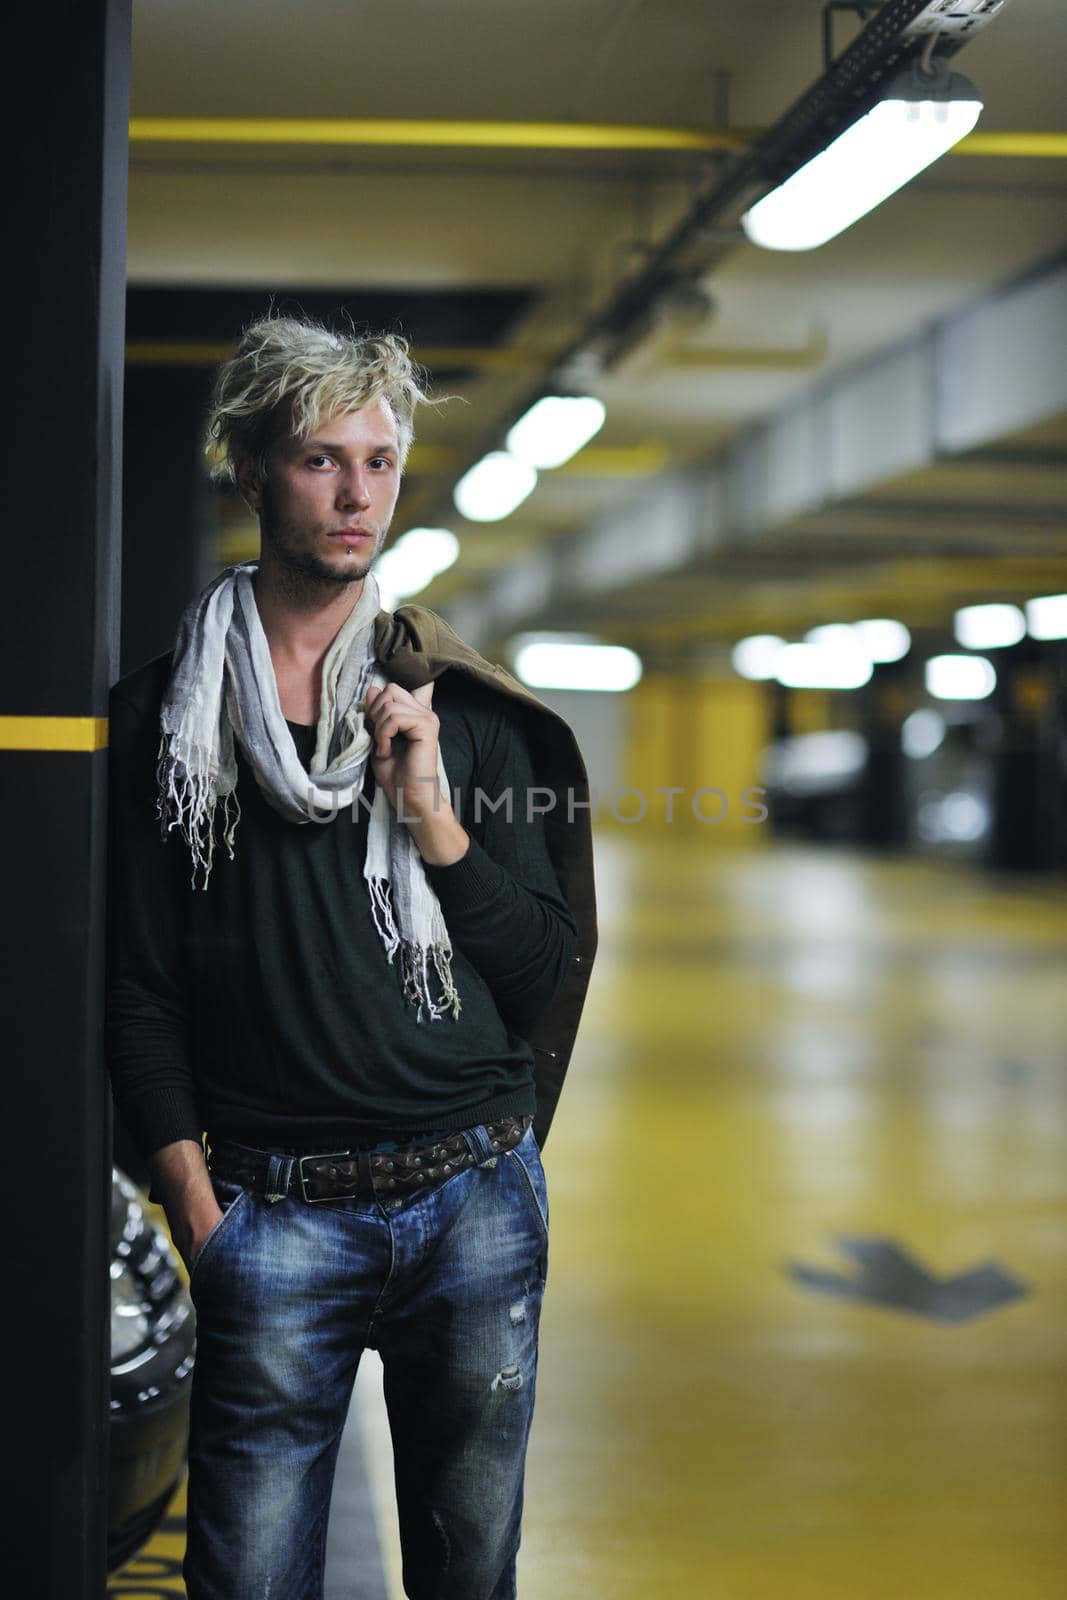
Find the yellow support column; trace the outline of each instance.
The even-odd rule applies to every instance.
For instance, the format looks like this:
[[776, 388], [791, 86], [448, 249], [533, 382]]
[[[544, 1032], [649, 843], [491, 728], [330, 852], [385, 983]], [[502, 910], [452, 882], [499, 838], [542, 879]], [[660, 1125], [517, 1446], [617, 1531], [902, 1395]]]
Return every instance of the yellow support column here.
[[627, 696], [625, 747], [620, 767], [623, 774], [621, 786], [611, 795], [603, 796], [598, 819], [606, 825], [632, 826], [621, 819], [636, 818], [642, 812], [642, 827], [657, 826], [664, 816], [664, 797], [655, 793], [658, 788], [679, 783], [675, 733], [676, 703], [682, 691], [677, 680], [664, 676], [650, 676], [644, 678]]
[[691, 717], [684, 741], [685, 776], [677, 781], [685, 783], [684, 807], [688, 823], [721, 841], [755, 843], [764, 835], [760, 820], [764, 795], [759, 790], [759, 756], [770, 737], [770, 705], [764, 686], [739, 679], [698, 681], [690, 690]]
[[737, 680], [693, 680], [663, 676], [646, 678], [628, 697], [629, 715], [623, 764], [625, 789], [619, 789], [601, 809], [601, 822], [624, 826], [642, 810], [644, 826], [694, 829], [711, 838], [754, 840], [759, 834], [758, 821], [762, 796], [753, 792], [759, 784], [759, 756], [770, 736], [770, 708], [764, 687]]

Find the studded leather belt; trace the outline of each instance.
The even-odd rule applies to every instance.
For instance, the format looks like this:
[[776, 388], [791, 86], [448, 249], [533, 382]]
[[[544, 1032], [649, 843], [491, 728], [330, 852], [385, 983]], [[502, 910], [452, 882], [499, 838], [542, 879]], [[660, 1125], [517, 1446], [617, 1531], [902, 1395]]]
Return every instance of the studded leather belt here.
[[[281, 1155], [233, 1143], [211, 1145], [208, 1166], [215, 1175], [276, 1200], [291, 1196], [312, 1203], [343, 1198], [375, 1199], [394, 1198], [432, 1188], [487, 1157], [475, 1155], [461, 1131], [429, 1144], [402, 1146], [384, 1151], [355, 1149], [329, 1153]], [[515, 1148], [530, 1127], [532, 1117], [506, 1118], [484, 1125], [493, 1156]]]

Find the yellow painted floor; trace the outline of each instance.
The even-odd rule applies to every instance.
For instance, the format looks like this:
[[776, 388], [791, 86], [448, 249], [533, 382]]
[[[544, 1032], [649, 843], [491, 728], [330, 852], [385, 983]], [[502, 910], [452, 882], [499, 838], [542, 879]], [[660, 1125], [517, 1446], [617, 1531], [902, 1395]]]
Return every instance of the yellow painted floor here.
[[[884, 861], [832, 850], [769, 845], [731, 854], [696, 833], [605, 833], [598, 844], [603, 940], [579, 1049], [546, 1154], [554, 1232], [519, 1584], [522, 1600], [1043, 1600], [1067, 1595], [1067, 981], [1067, 897], [1061, 884], [999, 882], [963, 867]], [[817, 1290], [792, 1275], [797, 1266], [855, 1279], [861, 1268], [839, 1241], [888, 1241], [937, 1278], [988, 1266], [1025, 1291], [958, 1323]], [[124, 1574], [113, 1590], [130, 1600], [182, 1590], [161, 1574], [139, 1591]]]
[[185, 1545], [184, 1522], [186, 1507], [186, 1492], [184, 1481], [176, 1492], [164, 1523], [141, 1552], [130, 1560], [119, 1572], [113, 1575], [108, 1585], [108, 1597], [119, 1596], [124, 1600], [167, 1600], [171, 1597], [185, 1597], [186, 1591], [180, 1574]]
[[[525, 1541], [524, 1600], [994, 1600], [1060, 1600], [1067, 1591], [1067, 1114], [1063, 1042], [1067, 1032], [1067, 900], [1062, 886], [1023, 890], [959, 869], [776, 846], [725, 856], [690, 839], [605, 837], [599, 853], [604, 942], [580, 1054], [546, 1153], [555, 1231]], [[1029, 1295], [956, 1326], [803, 1290], [783, 1269], [792, 1260], [852, 1275], [839, 1236], [894, 1239], [940, 1275], [994, 1260], [1028, 1284]]]

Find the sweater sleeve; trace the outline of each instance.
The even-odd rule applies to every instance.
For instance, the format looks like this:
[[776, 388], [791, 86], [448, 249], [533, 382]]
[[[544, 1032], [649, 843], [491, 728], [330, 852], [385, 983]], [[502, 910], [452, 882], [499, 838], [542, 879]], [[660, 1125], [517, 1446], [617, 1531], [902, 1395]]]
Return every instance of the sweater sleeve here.
[[109, 752], [108, 945], [106, 1007], [107, 1060], [116, 1104], [136, 1145], [144, 1156], [178, 1139], [200, 1140], [202, 1125], [198, 1115], [188, 1051], [188, 1011], [182, 935], [183, 871], [189, 864], [174, 841], [162, 840], [155, 811], [155, 780], [158, 738], [157, 720], [115, 690], [110, 701]]
[[561, 987], [578, 942], [575, 920], [560, 891], [545, 842], [543, 810], [550, 798], [547, 790], [537, 787], [526, 740], [516, 715], [494, 705], [482, 739], [471, 793], [461, 797], [460, 817], [472, 839], [467, 852], [456, 864], [426, 867], [453, 940], [487, 984], [503, 1020], [518, 1033], [547, 1009]]

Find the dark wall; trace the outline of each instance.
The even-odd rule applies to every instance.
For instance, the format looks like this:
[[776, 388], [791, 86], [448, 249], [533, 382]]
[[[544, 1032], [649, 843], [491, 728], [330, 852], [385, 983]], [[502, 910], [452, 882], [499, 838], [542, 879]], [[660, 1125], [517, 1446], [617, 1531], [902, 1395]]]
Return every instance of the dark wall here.
[[100, 1047], [103, 970], [107, 690], [116, 670], [129, 45], [129, 0], [65, 0], [21, 17], [19, 60], [40, 63], [24, 106], [19, 151], [6, 188], [5, 268], [19, 335], [8, 342], [6, 384], [17, 403], [8, 418], [11, 469], [5, 499], [5, 624], [0, 636], [6, 719], [0, 753], [0, 834], [4, 845], [3, 990], [4, 1087], [8, 1129], [2, 1164], [8, 1334], [4, 1582], [10, 1592], [67, 1600], [104, 1594], [108, 1303], [109, 1100]]

